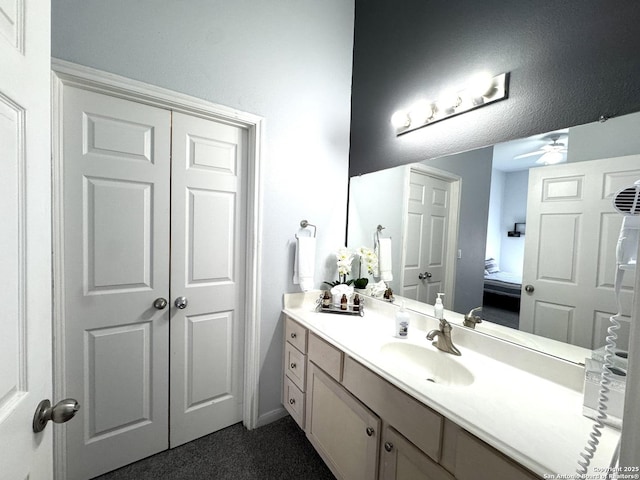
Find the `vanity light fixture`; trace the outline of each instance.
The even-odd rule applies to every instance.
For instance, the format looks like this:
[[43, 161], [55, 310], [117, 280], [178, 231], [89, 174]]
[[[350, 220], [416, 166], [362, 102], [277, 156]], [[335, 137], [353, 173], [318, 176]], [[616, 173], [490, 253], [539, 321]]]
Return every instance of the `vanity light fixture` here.
[[391, 122], [396, 131], [396, 135], [400, 135], [436, 122], [483, 106], [493, 102], [507, 98], [508, 94], [508, 72], [492, 77], [488, 75], [476, 75], [465, 89], [455, 92], [447, 92], [434, 101], [420, 100], [407, 109], [396, 111], [391, 118]]

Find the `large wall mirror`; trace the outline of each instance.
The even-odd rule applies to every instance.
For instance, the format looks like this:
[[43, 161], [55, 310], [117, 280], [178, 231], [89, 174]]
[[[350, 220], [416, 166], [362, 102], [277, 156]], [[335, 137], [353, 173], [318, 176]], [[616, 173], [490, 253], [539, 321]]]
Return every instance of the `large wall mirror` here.
[[[619, 266], [616, 248], [624, 216], [613, 207], [613, 197], [621, 189], [640, 179], [640, 112], [596, 123], [577, 126], [489, 147], [362, 175], [350, 179], [348, 247], [373, 246], [378, 225], [385, 227], [381, 234], [392, 239], [392, 288], [396, 294], [409, 300], [408, 307], [430, 314], [437, 293], [443, 292], [445, 308], [463, 314], [478, 306], [484, 321], [475, 329], [535, 348], [578, 362], [584, 362], [584, 348], [597, 349], [604, 345], [610, 316], [618, 312], [618, 298], [623, 316], [617, 348], [626, 349], [633, 296], [635, 249], [621, 278], [621, 294], [617, 297], [613, 289]], [[572, 357], [571, 345], [581, 347]]]

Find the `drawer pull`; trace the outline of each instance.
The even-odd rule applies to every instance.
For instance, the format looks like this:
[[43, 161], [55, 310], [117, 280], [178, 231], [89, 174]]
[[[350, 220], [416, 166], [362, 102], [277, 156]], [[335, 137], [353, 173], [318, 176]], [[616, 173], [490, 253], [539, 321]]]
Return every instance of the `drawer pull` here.
[[290, 405], [294, 405], [295, 403], [295, 399], [292, 398], [290, 399], [289, 400]]
[[390, 442], [385, 442], [384, 447], [387, 452], [391, 452], [393, 449], [393, 444]]
[[366, 434], [371, 437], [375, 432], [374, 428], [368, 427], [366, 429]]
[[291, 363], [290, 366], [291, 369], [295, 369], [296, 367], [296, 363]]
[[294, 332], [293, 331], [290, 335], [291, 338], [294, 339], [297, 337], [296, 333]]

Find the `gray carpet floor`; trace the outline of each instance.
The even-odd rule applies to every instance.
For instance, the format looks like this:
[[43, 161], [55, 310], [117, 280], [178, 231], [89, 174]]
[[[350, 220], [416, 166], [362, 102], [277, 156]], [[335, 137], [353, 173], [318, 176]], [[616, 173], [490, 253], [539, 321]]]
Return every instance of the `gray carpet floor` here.
[[335, 480], [335, 478], [311, 445], [304, 434], [291, 417], [287, 416], [275, 422], [251, 431], [247, 430], [239, 423], [171, 450], [166, 451], [98, 477], [94, 480], [228, 480], [293, 480], [297, 479], [312, 480]]

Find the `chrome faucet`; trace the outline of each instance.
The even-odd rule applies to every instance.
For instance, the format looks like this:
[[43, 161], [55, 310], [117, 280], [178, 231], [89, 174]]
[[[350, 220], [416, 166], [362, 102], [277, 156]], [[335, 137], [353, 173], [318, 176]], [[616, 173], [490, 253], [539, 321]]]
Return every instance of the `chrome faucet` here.
[[435, 347], [442, 351], [456, 355], [461, 355], [461, 352], [452, 344], [451, 334], [452, 326], [446, 319], [440, 319], [440, 328], [437, 330], [431, 330], [426, 337], [429, 340], [433, 340], [437, 335], [437, 340], [432, 342]]
[[464, 316], [463, 325], [470, 328], [475, 329], [476, 324], [481, 323], [483, 319], [478, 315], [476, 315], [476, 311], [481, 310], [483, 307], [476, 307], [471, 310], [468, 314]]

